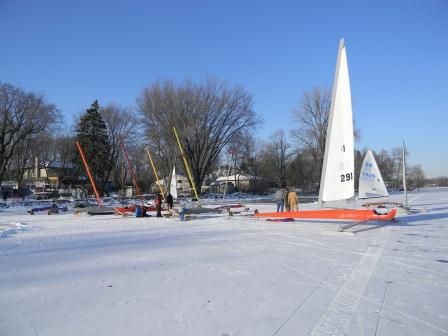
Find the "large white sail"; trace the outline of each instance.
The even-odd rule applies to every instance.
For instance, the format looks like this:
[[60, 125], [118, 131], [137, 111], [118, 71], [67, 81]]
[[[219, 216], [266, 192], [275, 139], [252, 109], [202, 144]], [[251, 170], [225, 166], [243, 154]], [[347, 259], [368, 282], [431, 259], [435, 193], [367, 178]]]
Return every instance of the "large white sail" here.
[[177, 199], [178, 198], [177, 191], [177, 177], [175, 169], [175, 167], [173, 167], [173, 168], [170, 185], [170, 193], [173, 197], [173, 199]]
[[359, 180], [359, 185], [358, 198], [362, 199], [376, 197], [388, 197], [389, 195], [381, 174], [373, 154], [371, 150], [368, 150], [362, 164]]
[[319, 203], [323, 206], [323, 202], [343, 200], [353, 197], [354, 193], [354, 152], [353, 123], [349, 77], [346, 53], [344, 40], [340, 39], [338, 57], [333, 87], [329, 119], [326, 136], [326, 142], [319, 195]]

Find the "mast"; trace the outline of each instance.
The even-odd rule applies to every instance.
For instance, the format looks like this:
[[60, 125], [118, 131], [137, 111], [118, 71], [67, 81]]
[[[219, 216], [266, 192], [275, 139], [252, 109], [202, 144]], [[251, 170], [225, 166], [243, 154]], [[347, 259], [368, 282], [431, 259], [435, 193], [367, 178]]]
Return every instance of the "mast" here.
[[99, 206], [103, 206], [103, 204], [98, 191], [95, 184], [93, 177], [91, 173], [87, 162], [83, 151], [78, 141], [76, 141], [77, 148], [81, 156], [84, 166], [89, 178], [91, 183], [94, 190], [95, 195]]
[[194, 181], [191, 174], [187, 159], [179, 138], [175, 127], [173, 125], [173, 130], [180, 149], [181, 154], [187, 171], [188, 176], [194, 192], [196, 198], [198, 202], [200, 201], [199, 196], [196, 189]]
[[156, 181], [156, 182], [159, 187], [160, 192], [164, 201], [165, 201], [165, 198], [163, 189], [160, 183], [160, 180], [157, 173], [154, 162], [153, 161], [152, 157], [148, 148], [146, 148], [146, 151], [150, 161], [153, 171]]
[[[228, 182], [228, 178], [230, 173], [230, 161], [228, 164], [228, 169], [226, 178], [226, 182], [223, 194], [222, 201], [222, 205], [224, 205], [224, 199], [226, 194]], [[218, 186], [219, 188], [219, 183]]]
[[136, 176], [133, 169], [132, 165], [129, 159], [127, 151], [121, 138], [119, 141], [129, 168], [130, 172], [133, 182], [134, 186], [136, 189], [136, 194], [138, 198], [140, 198], [142, 205], [144, 204], [143, 199], [141, 193], [141, 191], [137, 182]]
[[[229, 159], [228, 170], [226, 178], [226, 182], [223, 195], [222, 201], [222, 205], [224, 205], [224, 200], [226, 193], [228, 184], [228, 180], [230, 172], [231, 165], [230, 164], [231, 159], [233, 156], [233, 155], [235, 152], [231, 149], [229, 152], [229, 153], [231, 156]], [[234, 161], [234, 167], [233, 165], [234, 170], [235, 180], [235, 187], [236, 185], [236, 174], [235, 170], [236, 168], [236, 164]]]
[[403, 186], [405, 198], [405, 208], [408, 208], [408, 197], [407, 193], [406, 176], [406, 167], [405, 150], [406, 152], [404, 141], [403, 139], [402, 156], [402, 168], [403, 182]]

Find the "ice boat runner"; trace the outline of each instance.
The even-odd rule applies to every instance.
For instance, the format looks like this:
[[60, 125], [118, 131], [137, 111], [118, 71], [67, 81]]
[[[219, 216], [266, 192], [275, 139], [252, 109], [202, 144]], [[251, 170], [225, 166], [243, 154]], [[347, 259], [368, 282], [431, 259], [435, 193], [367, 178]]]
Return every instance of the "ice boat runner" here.
[[[348, 67], [344, 39], [340, 40], [335, 76], [333, 86], [324, 157], [319, 194], [319, 202], [322, 208], [331, 204], [327, 202], [348, 200], [354, 196], [354, 154], [353, 121]], [[385, 214], [378, 214], [375, 210], [365, 209], [322, 209], [318, 210], [309, 210], [293, 212], [265, 213], [258, 213], [253, 217], [292, 218], [335, 219], [344, 220], [357, 220], [361, 221], [372, 220], [388, 220], [393, 219], [396, 213], [396, 208]]]

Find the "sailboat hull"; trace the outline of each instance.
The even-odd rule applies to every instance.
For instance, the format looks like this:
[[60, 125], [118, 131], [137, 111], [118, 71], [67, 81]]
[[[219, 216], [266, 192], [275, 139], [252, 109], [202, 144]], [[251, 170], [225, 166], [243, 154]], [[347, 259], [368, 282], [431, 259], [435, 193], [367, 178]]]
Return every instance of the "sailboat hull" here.
[[254, 217], [263, 218], [296, 218], [319, 219], [353, 220], [361, 221], [376, 220], [383, 220], [381, 221], [393, 220], [397, 212], [397, 209], [393, 209], [389, 212], [385, 214], [378, 213], [374, 210], [368, 209], [324, 209], [320, 210], [306, 210], [294, 212], [281, 212], [259, 213], [254, 214]]
[[[131, 206], [125, 207], [115, 207], [114, 209], [116, 214], [121, 215], [129, 213], [134, 213], [136, 209], [136, 206], [132, 205]], [[154, 206], [145, 206], [145, 210], [148, 211], [156, 211], [156, 207]]]

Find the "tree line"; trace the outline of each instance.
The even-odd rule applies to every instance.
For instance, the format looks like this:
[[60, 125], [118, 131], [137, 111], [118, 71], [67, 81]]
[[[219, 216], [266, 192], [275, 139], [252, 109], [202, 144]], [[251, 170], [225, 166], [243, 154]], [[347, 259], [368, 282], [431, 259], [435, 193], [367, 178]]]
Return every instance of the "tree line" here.
[[[169, 176], [174, 164], [182, 169], [183, 162], [173, 132], [175, 126], [188, 159], [195, 185], [200, 187], [210, 173], [223, 163], [229, 163], [247, 174], [259, 177], [259, 189], [284, 185], [301, 188], [303, 192], [315, 193], [319, 188], [320, 177], [331, 98], [330, 91], [317, 88], [304, 92], [293, 112], [296, 127], [289, 135], [282, 130], [275, 131], [266, 141], [255, 138], [256, 130], [263, 120], [254, 110], [254, 98], [242, 86], [233, 86], [213, 78], [208, 78], [197, 83], [189, 79], [179, 82], [169, 80], [157, 81], [144, 88], [137, 97], [135, 109], [122, 107], [116, 104], [102, 105], [96, 100], [84, 112], [76, 117], [72, 127], [68, 127], [60, 110], [43, 96], [6, 83], [0, 83], [0, 181], [15, 180], [21, 186], [24, 182], [24, 172], [33, 162], [35, 155], [41, 161], [56, 159], [68, 166], [74, 163], [79, 177], [86, 175], [75, 145], [76, 141], [81, 145], [101, 193], [110, 191], [109, 181], [113, 181], [114, 189], [120, 189], [129, 182], [130, 173], [124, 158], [120, 141], [126, 148], [143, 191], [149, 191], [154, 179], [146, 153], [147, 148], [153, 155], [160, 177]], [[375, 156], [384, 180], [393, 188], [399, 188], [401, 179], [401, 148], [379, 150]], [[408, 183], [414, 187], [420, 187], [428, 182], [420, 165], [408, 167]], [[355, 166], [358, 174], [366, 149], [355, 151]], [[360, 132], [355, 128], [355, 138], [359, 138]], [[445, 180], [441, 178], [435, 183], [444, 184]]]

